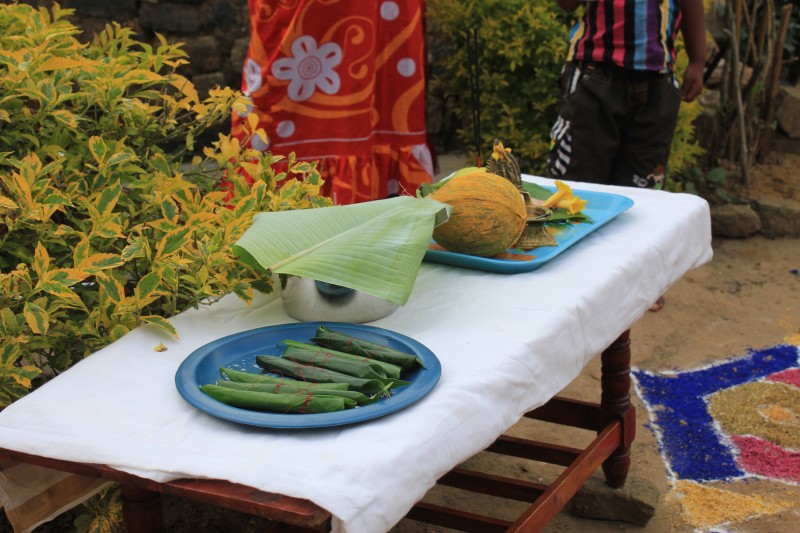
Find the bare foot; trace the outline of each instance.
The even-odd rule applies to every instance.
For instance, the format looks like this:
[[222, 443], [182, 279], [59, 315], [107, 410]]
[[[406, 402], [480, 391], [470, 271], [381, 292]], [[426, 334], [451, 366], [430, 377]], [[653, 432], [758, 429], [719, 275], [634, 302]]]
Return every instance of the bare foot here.
[[657, 312], [661, 310], [664, 306], [665, 304], [665, 300], [663, 296], [660, 296], [656, 301], [649, 309], [650, 312]]

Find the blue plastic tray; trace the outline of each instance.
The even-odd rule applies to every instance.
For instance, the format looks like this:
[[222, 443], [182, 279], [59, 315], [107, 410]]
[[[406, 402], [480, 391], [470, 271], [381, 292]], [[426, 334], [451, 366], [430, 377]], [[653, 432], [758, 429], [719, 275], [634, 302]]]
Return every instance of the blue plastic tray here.
[[[371, 326], [332, 322], [306, 322], [271, 326], [246, 331], [222, 338], [205, 345], [196, 350], [183, 361], [176, 372], [175, 381], [178, 392], [191, 405], [215, 417], [243, 424], [271, 428], [316, 428], [351, 424], [381, 417], [400, 410], [418, 401], [433, 389], [441, 376], [441, 364], [434, 354], [420, 343], [402, 334]], [[394, 389], [392, 395], [373, 404], [338, 412], [313, 414], [285, 414], [254, 411], [228, 406], [208, 396], [199, 389], [200, 385], [214, 383], [220, 378], [219, 370], [222, 366], [259, 374], [264, 371], [255, 363], [255, 355], [280, 355], [284, 348], [278, 344], [287, 339], [309, 343], [319, 325], [324, 325], [330, 329], [416, 355], [422, 360], [424, 367], [404, 373], [401, 377], [412, 384]]]
[[[609, 222], [628, 209], [633, 205], [633, 199], [620, 195], [573, 189], [575, 195], [587, 200], [587, 205], [583, 212], [592, 219], [593, 223], [565, 224], [562, 231], [555, 236], [559, 246], [548, 246], [538, 247], [530, 251], [508, 250], [500, 257], [488, 258], [463, 254], [432, 248], [427, 251], [424, 257], [425, 261], [492, 272], [509, 274], [533, 271], [562, 253], [585, 237]], [[545, 187], [553, 192], [555, 187]], [[437, 246], [433, 242], [432, 247]]]

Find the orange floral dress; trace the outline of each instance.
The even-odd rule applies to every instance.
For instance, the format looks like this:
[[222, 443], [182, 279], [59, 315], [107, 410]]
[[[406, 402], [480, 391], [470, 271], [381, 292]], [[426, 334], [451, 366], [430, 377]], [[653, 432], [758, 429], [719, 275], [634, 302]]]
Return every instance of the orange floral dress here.
[[[260, 127], [268, 133], [269, 144], [255, 138], [251, 141], [255, 148], [282, 155], [294, 152], [299, 160], [316, 161], [326, 183], [323, 192], [339, 205], [374, 200], [398, 194], [414, 194], [419, 185], [432, 179], [433, 159], [426, 140], [425, 93], [424, 0], [393, 0], [370, 2], [362, 0], [249, 0], [251, 41], [243, 69], [242, 90], [250, 102], [249, 110], [258, 114]], [[242, 122], [245, 118], [235, 111], [232, 122], [232, 135], [243, 140]]]

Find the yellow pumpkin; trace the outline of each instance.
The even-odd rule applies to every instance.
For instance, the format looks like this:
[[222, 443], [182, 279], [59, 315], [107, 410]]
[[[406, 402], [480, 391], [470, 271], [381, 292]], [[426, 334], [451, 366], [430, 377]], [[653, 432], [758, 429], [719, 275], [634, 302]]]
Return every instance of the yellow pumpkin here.
[[434, 229], [433, 236], [437, 243], [449, 251], [485, 257], [492, 257], [513, 246], [519, 238], [526, 225], [527, 211], [520, 191], [509, 180], [481, 169], [454, 176], [430, 197], [452, 207], [450, 219]]

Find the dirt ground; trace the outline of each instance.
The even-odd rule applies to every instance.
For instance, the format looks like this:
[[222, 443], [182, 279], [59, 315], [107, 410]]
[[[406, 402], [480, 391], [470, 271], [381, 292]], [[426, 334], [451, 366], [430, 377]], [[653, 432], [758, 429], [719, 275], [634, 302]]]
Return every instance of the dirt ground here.
[[[800, 342], [800, 267], [800, 237], [773, 240], [756, 236], [741, 240], [714, 240], [714, 260], [689, 273], [665, 294], [666, 306], [657, 313], [646, 313], [632, 331], [633, 366], [655, 373], [671, 369], [694, 369], [726, 358], [746, 355], [748, 350], [775, 346], [794, 336], [795, 342]], [[632, 392], [632, 401], [637, 410], [637, 436], [634, 442], [630, 479], [638, 479], [655, 488], [659, 496], [655, 514], [644, 528], [623, 522], [582, 519], [563, 512], [546, 528], [548, 532], [597, 532], [640, 531], [659, 533], [691, 531], [695, 529], [684, 517], [681, 504], [675, 496], [653, 432], [648, 427], [648, 413], [639, 397]], [[793, 502], [793, 506], [780, 512], [726, 525], [713, 531], [760, 533], [793, 533], [800, 522], [800, 487], [765, 480], [731, 483], [721, 488], [734, 492], [763, 494], [767, 499], [776, 498]], [[170, 532], [225, 531], [263, 531], [269, 525], [258, 519], [167, 498], [164, 503], [166, 530]], [[800, 154], [772, 154], [768, 164], [756, 168], [752, 174], [752, 195], [778, 195], [800, 199]], [[469, 461], [468, 466], [546, 483], [560, 472], [546, 465], [480, 454]], [[473, 511], [484, 512], [508, 519], [521, 511], [522, 505], [491, 499], [473, 499], [453, 491], [434, 489], [425, 499], [432, 502], [443, 501]], [[540, 439], [545, 431], [549, 441], [569, 445], [587, 442], [591, 436], [576, 430], [568, 430], [527, 420], [512, 428], [512, 434]], [[599, 360], [589, 366], [564, 392], [566, 396], [593, 401], [599, 396]], [[72, 521], [81, 511], [77, 509], [37, 529], [38, 533], [73, 531]], [[448, 530], [404, 520], [391, 533], [434, 533]], [[2, 516], [0, 531], [9, 530]]]

